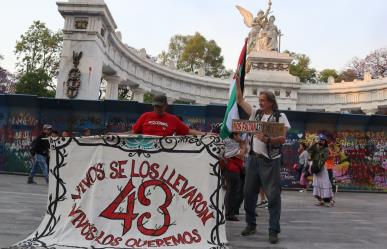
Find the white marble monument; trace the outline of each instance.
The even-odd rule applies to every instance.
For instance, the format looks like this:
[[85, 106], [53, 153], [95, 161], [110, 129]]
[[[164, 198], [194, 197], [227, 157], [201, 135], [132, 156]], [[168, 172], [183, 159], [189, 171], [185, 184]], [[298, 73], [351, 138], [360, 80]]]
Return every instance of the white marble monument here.
[[255, 18], [250, 11], [240, 6], [236, 6], [243, 17], [245, 25], [251, 29], [248, 38], [248, 44], [247, 71], [245, 85], [246, 89], [246, 99], [252, 104], [256, 104], [256, 97], [261, 91], [266, 90], [273, 91], [277, 98], [278, 104], [281, 109], [296, 110], [297, 106], [297, 93], [301, 86], [297, 77], [290, 75], [289, 68], [292, 59], [287, 53], [279, 53], [281, 32], [274, 23], [275, 19], [273, 15], [270, 16], [272, 3], [270, 0], [266, 12], [260, 10]]
[[[117, 31], [117, 26], [104, 0], [70, 0], [57, 3], [59, 11], [65, 20], [63, 31], [64, 35], [64, 43], [61, 58], [56, 97], [62, 99], [73, 99], [98, 100], [100, 95], [100, 85], [101, 79], [106, 79], [106, 99], [117, 99], [119, 86], [130, 87], [134, 95], [132, 100], [142, 102], [144, 94], [149, 91], [167, 95], [169, 101], [182, 100], [197, 104], [227, 104], [229, 97], [229, 88], [231, 79], [219, 79], [182, 72], [171, 66], [163, 66], [157, 63], [147, 54], [145, 49], [135, 49], [122, 42], [122, 34]], [[251, 30], [249, 34], [247, 66], [248, 70], [245, 83], [245, 94], [248, 101], [254, 105], [258, 104], [257, 97], [260, 91], [267, 90], [273, 91], [278, 100], [280, 108], [286, 110], [321, 110], [335, 112], [360, 108], [368, 114], [374, 113], [381, 107], [387, 107], [387, 78], [373, 79], [367, 75], [363, 81], [339, 83], [319, 84], [301, 84], [297, 78], [289, 74], [289, 66], [292, 60], [286, 53], [280, 53], [281, 33], [276, 25], [274, 16], [270, 17], [271, 2], [270, 0], [266, 11], [259, 11], [256, 17], [242, 7], [238, 7], [244, 17], [245, 23]], [[244, 39], [240, 38], [241, 46]]]

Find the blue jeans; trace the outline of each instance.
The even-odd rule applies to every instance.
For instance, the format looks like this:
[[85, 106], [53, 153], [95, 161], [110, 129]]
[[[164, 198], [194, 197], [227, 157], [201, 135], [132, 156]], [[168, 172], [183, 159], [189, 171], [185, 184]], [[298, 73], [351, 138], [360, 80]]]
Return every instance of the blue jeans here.
[[256, 222], [255, 211], [260, 187], [262, 187], [266, 194], [268, 199], [269, 221], [269, 232], [280, 233], [281, 198], [280, 171], [281, 159], [268, 160], [254, 155], [250, 155], [247, 161], [245, 184], [244, 194], [245, 192], [244, 206], [246, 214], [246, 222], [248, 226], [256, 228]]
[[47, 183], [48, 183], [48, 167], [46, 162], [46, 158], [43, 155], [39, 154], [35, 154], [34, 159], [34, 163], [31, 170], [30, 175], [30, 176], [32, 179], [35, 175], [37, 169], [39, 166], [45, 178]]

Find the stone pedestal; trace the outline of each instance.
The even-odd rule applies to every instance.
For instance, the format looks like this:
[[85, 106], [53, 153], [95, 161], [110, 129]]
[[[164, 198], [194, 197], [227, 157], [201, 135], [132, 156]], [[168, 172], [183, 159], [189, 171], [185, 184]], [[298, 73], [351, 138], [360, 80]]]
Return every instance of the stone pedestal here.
[[253, 52], [248, 55], [247, 60], [247, 66], [246, 71], [247, 71], [245, 83], [245, 96], [247, 101], [254, 105], [258, 105], [257, 97], [261, 91], [271, 91], [275, 94], [280, 109], [285, 110], [296, 110], [297, 102], [297, 93], [300, 88], [300, 83], [298, 78], [289, 74], [289, 69], [292, 59], [287, 53], [280, 53], [273, 51], [262, 51], [258, 52]]
[[[59, 11], [65, 20], [63, 31], [63, 46], [59, 71], [56, 98], [66, 99], [70, 98], [88, 100], [98, 100], [99, 96], [100, 84], [103, 71], [105, 57], [106, 37], [105, 30], [111, 30], [116, 28], [116, 24], [109, 14], [107, 7], [103, 0], [71, 0], [57, 3]], [[78, 94], [74, 97], [68, 96], [66, 83], [69, 79], [69, 72], [74, 66], [73, 52], [79, 53], [82, 52], [82, 56], [80, 59], [78, 68], [80, 73], [80, 86], [78, 89]]]
[[80, 86], [78, 90], [78, 93], [75, 99], [96, 100], [98, 99], [102, 74], [102, 62], [100, 58], [104, 56], [98, 46], [96, 42], [91, 41], [85, 42], [69, 41], [69, 34], [65, 34], [64, 39], [62, 53], [59, 70], [58, 81], [56, 93], [56, 98], [67, 99], [70, 97], [66, 94], [67, 88], [66, 83], [69, 79], [69, 73], [72, 68], [74, 68], [73, 63], [73, 51], [78, 52], [82, 52], [83, 56], [80, 60], [79, 69], [81, 74], [80, 77]]
[[372, 115], [378, 112], [378, 108], [370, 108], [362, 109], [364, 108], [360, 109], [367, 115]]
[[284, 53], [280, 53], [273, 51], [261, 51], [259, 52], [254, 52], [249, 54], [247, 58], [247, 73], [246, 78], [254, 80], [265, 81], [289, 82], [293, 82], [296, 80], [295, 77], [289, 74], [289, 68], [292, 58], [288, 54]]

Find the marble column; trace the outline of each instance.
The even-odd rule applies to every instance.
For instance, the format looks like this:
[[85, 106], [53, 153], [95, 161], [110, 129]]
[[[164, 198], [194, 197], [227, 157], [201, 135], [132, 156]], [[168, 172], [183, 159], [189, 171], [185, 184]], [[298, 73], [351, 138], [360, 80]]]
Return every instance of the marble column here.
[[143, 89], [139, 88], [133, 88], [131, 89], [133, 96], [132, 100], [135, 101], [140, 102], [138, 103], [143, 103], [144, 101], [144, 94], [147, 92]]
[[104, 77], [107, 82], [106, 90], [105, 99], [112, 100], [117, 100], [118, 98], [118, 90], [121, 79], [117, 76], [106, 76]]

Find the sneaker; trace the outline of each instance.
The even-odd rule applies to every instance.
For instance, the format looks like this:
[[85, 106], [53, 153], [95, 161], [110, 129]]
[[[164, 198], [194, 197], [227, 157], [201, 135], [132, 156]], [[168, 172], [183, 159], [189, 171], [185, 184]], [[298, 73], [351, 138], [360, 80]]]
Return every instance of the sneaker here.
[[29, 177], [27, 181], [27, 184], [37, 184], [35, 181], [34, 182], [32, 177]]
[[324, 205], [326, 207], [331, 207], [331, 204], [329, 202], [325, 202]]
[[265, 205], [267, 206], [268, 204], [267, 200], [265, 200], [261, 202], [257, 205], [258, 208], [262, 208], [266, 206]]
[[234, 215], [230, 215], [232, 216], [227, 216], [226, 219], [226, 221], [239, 221], [239, 219]]
[[278, 234], [274, 232], [270, 232], [269, 235], [269, 241], [271, 244], [275, 244], [278, 243]]
[[323, 206], [324, 204], [324, 203], [320, 201], [316, 203], [315, 202], [315, 206]]
[[301, 193], [305, 192], [305, 189], [302, 189], [298, 191]]
[[252, 226], [246, 226], [246, 227], [241, 233], [242, 236], [248, 236], [256, 233], [256, 228]]

